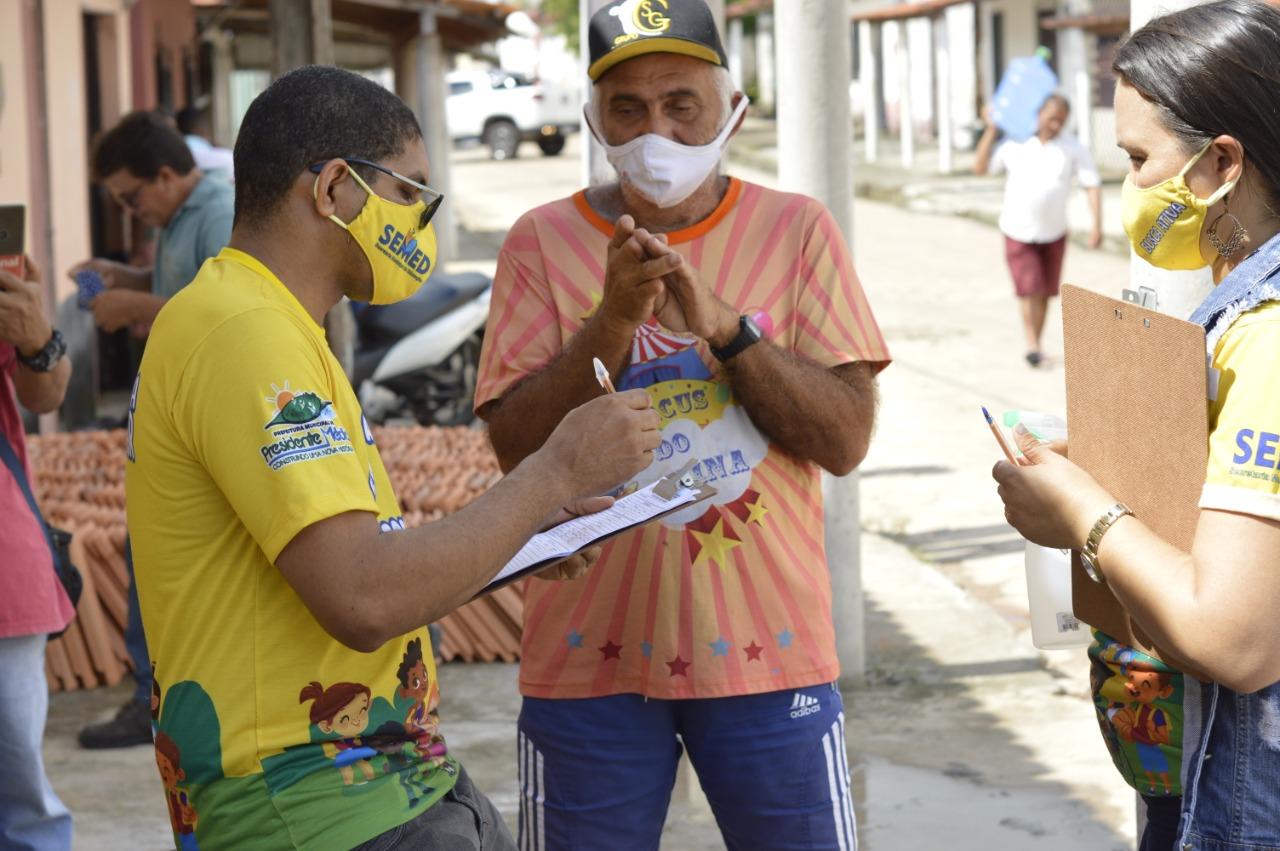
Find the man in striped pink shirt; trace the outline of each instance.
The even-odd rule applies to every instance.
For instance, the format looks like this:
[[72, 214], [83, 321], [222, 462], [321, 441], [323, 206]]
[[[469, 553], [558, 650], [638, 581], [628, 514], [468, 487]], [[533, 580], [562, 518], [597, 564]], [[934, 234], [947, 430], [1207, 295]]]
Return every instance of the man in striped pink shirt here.
[[536, 450], [568, 411], [600, 392], [591, 358], [605, 362], [619, 389], [645, 388], [664, 420], [663, 443], [631, 489], [686, 467], [718, 492], [712, 499], [612, 541], [588, 578], [574, 583], [535, 581], [527, 585], [520, 686], [524, 699], [519, 732], [521, 848], [657, 848], [680, 755], [687, 748], [729, 848], [854, 848], [855, 839], [827, 570], [819, 467], [841, 475], [854, 469], [867, 452], [876, 406], [875, 376], [890, 358], [836, 223], [820, 202], [720, 175], [720, 152], [740, 124], [746, 97], [732, 88], [714, 19], [702, 0], [617, 0], [593, 16], [590, 27], [592, 95], [587, 117], [621, 179], [530, 211], [513, 226], [500, 255], [476, 401], [504, 469]]

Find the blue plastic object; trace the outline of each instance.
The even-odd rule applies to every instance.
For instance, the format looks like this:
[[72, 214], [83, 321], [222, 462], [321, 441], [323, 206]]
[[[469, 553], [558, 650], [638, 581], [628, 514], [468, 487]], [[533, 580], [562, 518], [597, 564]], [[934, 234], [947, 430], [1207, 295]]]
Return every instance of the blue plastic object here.
[[1058, 78], [1041, 54], [1012, 60], [994, 95], [992, 106], [992, 117], [998, 128], [1009, 138], [1015, 141], [1022, 141], [1036, 134], [1038, 127], [1038, 114], [1047, 97], [1058, 88]]
[[77, 302], [79, 307], [83, 310], [89, 310], [92, 302], [105, 288], [104, 282], [98, 273], [88, 268], [79, 272], [73, 278], [79, 290]]

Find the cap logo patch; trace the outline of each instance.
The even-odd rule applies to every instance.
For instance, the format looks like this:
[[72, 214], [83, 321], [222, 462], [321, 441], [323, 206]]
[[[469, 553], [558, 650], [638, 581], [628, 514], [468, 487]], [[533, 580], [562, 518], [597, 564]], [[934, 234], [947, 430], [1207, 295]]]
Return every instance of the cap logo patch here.
[[669, 0], [625, 0], [627, 1], [610, 9], [609, 14], [618, 18], [625, 33], [614, 39], [614, 47], [641, 37], [658, 35], [667, 32], [671, 26], [671, 18], [666, 13], [669, 9]]

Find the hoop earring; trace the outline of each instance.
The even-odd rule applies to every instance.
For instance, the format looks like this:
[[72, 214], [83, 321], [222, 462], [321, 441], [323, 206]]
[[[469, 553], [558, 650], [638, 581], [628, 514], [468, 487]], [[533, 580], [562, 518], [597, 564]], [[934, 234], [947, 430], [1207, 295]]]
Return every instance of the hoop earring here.
[[[1247, 231], [1240, 222], [1226, 207], [1229, 200], [1229, 195], [1224, 197], [1224, 212], [1210, 224], [1207, 239], [1218, 254], [1225, 259], [1229, 259], [1240, 251], [1248, 235]], [[1218, 233], [1220, 224], [1225, 218], [1230, 220], [1231, 230], [1226, 239], [1221, 238]]]

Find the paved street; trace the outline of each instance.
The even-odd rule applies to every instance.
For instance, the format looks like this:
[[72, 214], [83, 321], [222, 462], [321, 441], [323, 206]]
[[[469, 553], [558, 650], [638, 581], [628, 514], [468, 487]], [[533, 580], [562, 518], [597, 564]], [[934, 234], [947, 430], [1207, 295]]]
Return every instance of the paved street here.
[[[988, 471], [999, 454], [977, 408], [1065, 411], [1060, 360], [1041, 370], [1028, 369], [997, 231], [977, 222], [907, 211], [876, 202], [858, 202], [855, 215], [854, 259], [896, 361], [881, 377], [882, 408], [878, 433], [862, 470], [863, 570], [868, 606], [868, 686], [845, 697], [862, 848], [883, 851], [926, 849], [1129, 849], [1133, 842], [1133, 797], [1111, 767], [1088, 701], [1084, 651], [1041, 655], [1029, 643], [1020, 539], [1005, 525]], [[53, 696], [47, 752], [54, 783], [78, 817], [77, 849], [165, 848], [168, 822], [153, 762], [146, 749], [89, 755], [74, 746], [74, 732], [85, 718], [115, 710], [125, 692]], [[467, 231], [456, 267], [490, 270], [504, 231], [523, 211], [573, 191], [581, 182], [576, 138], [561, 158], [545, 158], [527, 144], [516, 161], [490, 163], [479, 150], [459, 153], [450, 199]], [[518, 707], [513, 666], [445, 666], [443, 727], [454, 749], [510, 820], [515, 816], [514, 717]], [[723, 847], [695, 781], [685, 775], [678, 786], [663, 847], [683, 851]], [[1126, 259], [1072, 247], [1067, 256], [1066, 280], [1113, 294], [1128, 280]], [[1056, 312], [1051, 318], [1047, 352], [1061, 355]], [[767, 183], [767, 177], [735, 165], [733, 173]]]

